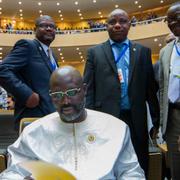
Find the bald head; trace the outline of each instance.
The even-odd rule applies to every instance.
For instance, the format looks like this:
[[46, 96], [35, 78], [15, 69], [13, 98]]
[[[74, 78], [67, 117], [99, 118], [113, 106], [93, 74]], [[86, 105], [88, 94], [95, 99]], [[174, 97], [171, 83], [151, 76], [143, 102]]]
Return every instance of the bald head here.
[[53, 18], [47, 15], [44, 15], [39, 17], [35, 20], [35, 25], [36, 27], [39, 26], [39, 25], [42, 21], [49, 20], [53, 22], [55, 21], [52, 19]]
[[108, 19], [112, 17], [113, 16], [120, 15], [118, 14], [123, 15], [124, 15], [128, 17], [129, 19], [129, 17], [126, 11], [125, 11], [121, 9], [117, 9], [113, 10], [108, 16]]
[[83, 84], [83, 80], [81, 75], [79, 71], [73, 67], [71, 66], [65, 66], [60, 68], [59, 68], [52, 73], [50, 80], [50, 87], [55, 86], [57, 86], [60, 82], [65, 81], [71, 81], [78, 85], [79, 86], [81, 86]]
[[53, 103], [55, 107], [59, 113], [60, 116], [63, 121], [68, 123], [79, 122], [84, 121], [86, 116], [85, 109], [85, 97], [86, 87], [84, 83], [83, 85], [83, 81], [81, 75], [78, 70], [70, 66], [64, 66], [54, 71], [51, 77], [50, 82], [51, 95]]

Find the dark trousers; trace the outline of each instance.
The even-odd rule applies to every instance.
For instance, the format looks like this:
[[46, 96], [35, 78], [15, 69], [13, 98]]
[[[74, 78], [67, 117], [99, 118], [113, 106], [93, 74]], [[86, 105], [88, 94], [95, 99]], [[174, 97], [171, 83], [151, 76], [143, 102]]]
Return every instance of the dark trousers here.
[[171, 172], [172, 180], [180, 180], [180, 153], [178, 150], [178, 145], [177, 141], [180, 134], [180, 109], [177, 108], [172, 105], [170, 105], [169, 108], [168, 120], [166, 134], [166, 139], [168, 150], [169, 159]]
[[148, 174], [148, 164], [149, 160], [148, 147], [148, 138], [147, 140], [147, 144], [141, 144], [141, 143], [138, 139], [136, 135], [135, 128], [133, 126], [131, 112], [130, 110], [123, 110], [120, 112], [120, 116], [119, 118], [123, 121], [129, 126], [131, 135], [131, 140], [134, 147], [135, 151], [136, 152], [139, 163], [143, 170], [144, 170], [146, 178], [147, 180]]

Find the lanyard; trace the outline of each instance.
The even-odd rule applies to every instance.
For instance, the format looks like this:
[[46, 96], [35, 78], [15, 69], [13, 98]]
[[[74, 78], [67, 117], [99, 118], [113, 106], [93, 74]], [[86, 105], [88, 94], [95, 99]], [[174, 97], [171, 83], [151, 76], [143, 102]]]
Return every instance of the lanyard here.
[[124, 48], [120, 53], [118, 57], [115, 61], [116, 65], [120, 60], [125, 54], [125, 53], [127, 50], [129, 46], [130, 45], [124, 44], [126, 46]]
[[174, 44], [175, 48], [178, 55], [180, 56], [180, 51], [179, 51], [177, 46], [175, 42]]

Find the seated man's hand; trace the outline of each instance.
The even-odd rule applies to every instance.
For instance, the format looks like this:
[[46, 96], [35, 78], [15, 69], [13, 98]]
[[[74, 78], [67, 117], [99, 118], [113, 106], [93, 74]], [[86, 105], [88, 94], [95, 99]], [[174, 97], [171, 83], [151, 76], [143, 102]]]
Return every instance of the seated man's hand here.
[[150, 131], [150, 135], [151, 139], [154, 139], [158, 138], [159, 129], [158, 129], [154, 127], [152, 127]]
[[26, 103], [26, 107], [31, 108], [33, 108], [39, 105], [39, 100], [40, 102], [39, 95], [37, 93], [33, 92], [32, 94], [28, 99]]

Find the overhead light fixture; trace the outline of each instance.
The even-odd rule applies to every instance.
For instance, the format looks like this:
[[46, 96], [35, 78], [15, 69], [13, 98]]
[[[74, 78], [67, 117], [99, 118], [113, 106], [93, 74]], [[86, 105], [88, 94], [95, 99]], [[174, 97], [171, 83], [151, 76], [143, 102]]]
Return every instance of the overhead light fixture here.
[[1, 10], [2, 10], [1, 6], [0, 9]]
[[102, 18], [103, 18], [103, 15], [99, 16]]
[[0, 12], [1, 15], [3, 13], [1, 12]]
[[102, 14], [100, 11], [98, 13], [99, 15]]
[[61, 18], [62, 22], [64, 19], [65, 18]]
[[43, 4], [40, 2], [38, 2], [38, 5], [41, 6]]
[[138, 4], [138, 1], [134, 1], [135, 4]]
[[159, 40], [156, 38], [154, 38], [154, 42], [157, 42]]
[[74, 4], [77, 5], [78, 5], [78, 1], [75, 1]]
[[58, 10], [59, 13], [61, 13], [61, 10]]
[[0, 52], [0, 55], [2, 55], [2, 52]]
[[165, 3], [163, 2], [165, 1], [161, 0], [160, 3]]
[[79, 55], [83, 54], [81, 53], [83, 52], [79, 52]]
[[39, 13], [42, 13], [42, 10], [39, 10]]
[[79, 18], [82, 20], [85, 18], [81, 17]]
[[96, 0], [93, 0], [93, 3], [96, 3]]
[[21, 16], [23, 16], [22, 12], [20, 15]]
[[82, 16], [81, 12], [80, 14], [79, 12], [79, 16]]
[[17, 3], [20, 5], [23, 3], [20, 1]]
[[60, 18], [61, 17], [64, 15], [60, 14]]
[[19, 12], [23, 12], [23, 10], [21, 9], [19, 9]]
[[61, 58], [62, 59], [64, 59], [63, 55]]
[[79, 47], [77, 47], [76, 50], [79, 51]]
[[77, 12], [80, 12], [80, 9], [77, 9]]
[[118, 8], [120, 6], [116, 4], [115, 7], [116, 8]]
[[161, 45], [163, 44], [159, 43], [159, 47], [163, 46]]
[[20, 17], [21, 21], [23, 18], [24, 17]]
[[61, 48], [58, 48], [58, 51], [61, 51]]
[[59, 4], [61, 3], [57, 2], [57, 6], [61, 5]]
[[143, 6], [139, 5], [138, 8], [141, 8]]
[[1, 48], [0, 46], [0, 50], [3, 50], [2, 46]]

